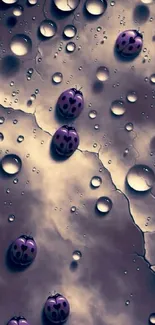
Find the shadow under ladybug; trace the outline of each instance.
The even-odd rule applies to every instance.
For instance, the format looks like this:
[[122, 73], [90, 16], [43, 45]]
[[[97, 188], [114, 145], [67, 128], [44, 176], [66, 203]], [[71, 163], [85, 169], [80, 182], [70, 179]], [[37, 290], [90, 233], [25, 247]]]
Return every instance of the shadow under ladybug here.
[[114, 55], [117, 60], [123, 62], [127, 62], [134, 61], [136, 59], [138, 55], [136, 54], [131, 56], [127, 56], [123, 55], [123, 54], [122, 52], [118, 52], [116, 45], [114, 47]]
[[16, 264], [12, 261], [10, 255], [11, 257], [11, 245], [10, 245], [6, 253], [5, 260], [7, 268], [13, 273], [20, 272], [21, 272], [28, 268], [30, 266], [28, 265], [29, 266], [18, 265]]

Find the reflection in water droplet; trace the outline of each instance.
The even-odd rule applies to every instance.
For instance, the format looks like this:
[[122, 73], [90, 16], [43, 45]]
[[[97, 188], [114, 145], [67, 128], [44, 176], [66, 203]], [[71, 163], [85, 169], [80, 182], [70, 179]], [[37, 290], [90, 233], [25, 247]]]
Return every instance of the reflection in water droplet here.
[[37, 4], [38, 0], [28, 0], [28, 3], [32, 5], [33, 5]]
[[58, 84], [62, 82], [63, 78], [63, 77], [62, 73], [58, 72], [57, 71], [54, 75], [53, 73], [52, 79], [53, 83]]
[[105, 214], [109, 213], [112, 207], [112, 201], [107, 197], [101, 197], [97, 200], [96, 207], [99, 213], [100, 212], [101, 214]]
[[0, 117], [0, 124], [3, 124], [5, 120], [5, 118], [4, 117]]
[[150, 325], [154, 325], [155, 323], [155, 313], [152, 313], [149, 317], [149, 319]]
[[131, 132], [133, 129], [133, 124], [130, 122], [125, 125], [125, 129], [129, 132]]
[[68, 44], [67, 42], [66, 48], [67, 52], [74, 52], [76, 48], [76, 44], [73, 42], [69, 42]]
[[16, 55], [19, 56], [23, 56], [27, 54], [31, 49], [32, 47], [32, 43], [31, 39], [27, 36], [23, 34], [18, 34], [14, 36], [13, 37], [10, 44], [11, 51]]
[[111, 112], [116, 116], [122, 116], [125, 112], [126, 108], [125, 110], [125, 105], [123, 101], [117, 100], [116, 100], [112, 102], [111, 107]]
[[77, 30], [75, 26], [71, 25], [66, 25], [68, 26], [65, 26], [63, 33], [65, 37], [70, 38], [76, 37], [75, 36], [77, 32]]
[[71, 207], [71, 212], [76, 212], [76, 207], [74, 206]]
[[91, 182], [91, 186], [94, 188], [99, 188], [102, 183], [102, 181], [101, 177], [97, 176], [93, 176], [95, 177], [92, 177]]
[[57, 28], [56, 24], [53, 21], [49, 20], [46, 20], [42, 21], [42, 22], [39, 29], [40, 29], [40, 33], [45, 37], [50, 38], [54, 36], [56, 34]]
[[3, 171], [9, 175], [13, 175], [19, 172], [22, 166], [22, 163], [20, 158], [16, 155], [12, 154], [7, 154], [9, 155], [4, 156], [2, 160], [1, 161], [1, 166]]
[[57, 8], [62, 11], [71, 11], [75, 9], [76, 9], [80, 2], [80, 0], [54, 0], [54, 2]]
[[104, 81], [108, 80], [109, 76], [109, 72], [108, 68], [107, 68], [103, 66], [102, 66], [98, 68], [96, 72], [96, 76], [99, 81]]
[[134, 165], [129, 171], [126, 178], [128, 184], [132, 189], [136, 191], [141, 192], [147, 191], [151, 189], [155, 180], [155, 176], [154, 173], [152, 169], [145, 165]]
[[128, 92], [127, 96], [127, 100], [131, 103], [135, 103], [136, 102], [138, 98], [136, 92], [135, 91], [132, 91]]
[[19, 0], [2, 0], [4, 3], [9, 4], [13, 4], [17, 2]]
[[150, 79], [151, 83], [155, 84], [155, 74], [152, 74], [150, 77]]
[[92, 119], [95, 119], [97, 115], [97, 111], [93, 110], [92, 109], [89, 113], [89, 117]]
[[18, 17], [22, 15], [23, 11], [23, 7], [19, 5], [16, 5], [13, 9], [13, 14]]
[[77, 261], [81, 259], [82, 255], [83, 254], [79, 251], [77, 250], [73, 252], [72, 257], [74, 261]]
[[100, 15], [104, 13], [107, 7], [107, 4], [106, 0], [87, 0], [86, 3], [86, 8], [89, 14], [94, 15]]
[[14, 215], [10, 215], [8, 218], [9, 223], [10, 222], [13, 222], [15, 220], [15, 216]]
[[17, 143], [18, 142], [20, 143], [24, 141], [24, 137], [25, 136], [19, 135], [17, 139]]
[[4, 140], [4, 136], [0, 131], [0, 142]]

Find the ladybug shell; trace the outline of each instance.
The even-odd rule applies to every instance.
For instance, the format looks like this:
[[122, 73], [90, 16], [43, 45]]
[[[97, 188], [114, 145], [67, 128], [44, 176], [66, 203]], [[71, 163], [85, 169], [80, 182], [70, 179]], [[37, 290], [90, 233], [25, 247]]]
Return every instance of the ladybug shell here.
[[44, 308], [45, 315], [49, 321], [54, 324], [59, 324], [64, 323], [67, 319], [69, 315], [70, 311], [70, 308], [69, 303], [66, 298], [61, 295], [57, 294], [57, 295], [50, 297], [46, 300]]
[[77, 118], [80, 114], [82, 111], [84, 107], [84, 100], [83, 95], [81, 91], [77, 91], [76, 89], [72, 88], [73, 89], [69, 89], [62, 93], [59, 98], [57, 104], [57, 109], [59, 114], [66, 118]]
[[71, 156], [75, 151], [78, 147], [79, 143], [79, 137], [77, 132], [75, 129], [75, 128], [64, 125], [65, 126], [60, 127], [55, 133], [52, 140], [54, 148], [57, 153], [58, 154], [62, 156]]
[[130, 57], [138, 55], [141, 52], [143, 44], [143, 37], [138, 31], [134, 30], [129, 30], [122, 32], [118, 37], [116, 41], [116, 49], [117, 51], [120, 55]]
[[37, 252], [37, 248], [36, 243], [33, 238], [23, 235], [23, 236], [18, 237], [12, 244], [10, 248], [10, 257], [12, 262], [18, 265], [22, 266], [26, 266], [31, 264], [34, 260], [36, 256]]
[[30, 325], [24, 317], [13, 317], [12, 320], [11, 318], [7, 324], [8, 325]]

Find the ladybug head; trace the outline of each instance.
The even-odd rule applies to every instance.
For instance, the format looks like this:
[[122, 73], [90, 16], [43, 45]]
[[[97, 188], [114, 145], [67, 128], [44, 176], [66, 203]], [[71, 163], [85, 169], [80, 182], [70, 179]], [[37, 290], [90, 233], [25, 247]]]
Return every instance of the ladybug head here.
[[134, 31], [138, 37], [142, 38], [143, 40], [143, 36], [139, 31], [135, 30]]
[[50, 298], [54, 299], [53, 298], [55, 299], [62, 296], [61, 294], [57, 293], [52, 296], [50, 296], [46, 299], [52, 299]]
[[76, 94], [81, 94], [79, 95], [83, 96], [83, 94], [79, 89], [78, 91], [77, 89]]
[[76, 93], [77, 91], [77, 89], [76, 88], [72, 88], [70, 89]]
[[27, 240], [29, 239], [33, 240], [33, 237], [32, 236], [22, 235], [21, 234], [20, 238], [23, 238]]

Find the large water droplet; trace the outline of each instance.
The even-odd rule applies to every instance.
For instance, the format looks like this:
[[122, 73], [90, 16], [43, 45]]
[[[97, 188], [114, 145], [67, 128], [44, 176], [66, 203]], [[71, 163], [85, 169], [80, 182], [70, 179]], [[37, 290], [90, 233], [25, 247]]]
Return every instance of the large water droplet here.
[[153, 0], [140, 0], [145, 4], [149, 4], [153, 3]]
[[131, 103], [135, 103], [137, 101], [138, 97], [135, 91], [131, 91], [129, 92], [128, 92], [127, 96], [127, 100]]
[[89, 117], [92, 119], [95, 119], [97, 115], [97, 111], [93, 110], [92, 109], [89, 113]]
[[13, 9], [13, 14], [18, 17], [22, 15], [23, 11], [23, 7], [19, 5], [16, 5]]
[[0, 124], [3, 124], [5, 120], [5, 118], [4, 117], [0, 117]]
[[72, 257], [74, 261], [79, 261], [81, 259], [82, 255], [83, 254], [79, 251], [77, 250], [73, 252]]
[[68, 44], [67, 42], [66, 48], [67, 52], [71, 52], [70, 53], [75, 51], [76, 47], [75, 43], [73, 42], [69, 42]]
[[155, 74], [153, 74], [150, 76], [150, 80], [152, 84], [155, 84]]
[[3, 133], [0, 132], [0, 142], [4, 140], [4, 136]]
[[87, 0], [85, 5], [87, 10], [89, 14], [94, 15], [100, 15], [104, 13], [107, 7], [107, 1], [105, 0]]
[[94, 188], [99, 188], [102, 183], [102, 181], [101, 177], [97, 176], [93, 176], [95, 177], [92, 177], [91, 182], [91, 186]]
[[75, 36], [77, 32], [77, 30], [75, 26], [71, 25], [66, 25], [68, 26], [65, 26], [63, 33], [65, 37], [70, 38], [76, 37]]
[[58, 72], [57, 71], [54, 75], [53, 73], [52, 79], [53, 83], [58, 84], [62, 82], [63, 78], [63, 77], [62, 73]]
[[28, 0], [28, 3], [32, 5], [33, 5], [37, 4], [38, 0]]
[[149, 321], [150, 325], [154, 325], [155, 323], [155, 313], [152, 313], [149, 318]]
[[105, 214], [109, 213], [112, 207], [112, 201], [107, 197], [101, 197], [97, 200], [96, 207], [96, 208], [98, 212], [104, 215]]
[[17, 2], [19, 0], [2, 0], [4, 3], [9, 4], [13, 4]]
[[67, 12], [67, 11], [71, 11], [75, 9], [76, 9], [80, 2], [80, 0], [54, 0], [54, 2], [56, 6], [59, 10]]
[[1, 166], [3, 171], [9, 175], [13, 175], [19, 172], [22, 166], [22, 163], [20, 158], [16, 155], [12, 154], [7, 154], [9, 155], [4, 156], [1, 161]]
[[56, 24], [52, 21], [50, 20], [46, 20], [42, 21], [42, 22], [40, 26], [40, 33], [45, 37], [50, 38], [54, 36], [56, 34], [57, 28]]
[[125, 110], [125, 105], [123, 101], [117, 100], [116, 100], [112, 102], [111, 107], [111, 112], [116, 116], [122, 116], [125, 112], [126, 108]]
[[109, 72], [108, 68], [104, 67], [105, 66], [101, 66], [97, 69], [96, 74], [96, 76], [99, 81], [104, 81], [108, 80], [109, 76]]
[[22, 34], [18, 34], [14, 36], [11, 41], [10, 46], [11, 50], [15, 55], [19, 56], [23, 56], [27, 54], [32, 48], [32, 42], [30, 38], [26, 35]]
[[129, 132], [131, 132], [133, 129], [133, 124], [130, 122], [125, 125], [125, 129]]
[[147, 191], [151, 189], [155, 180], [155, 176], [153, 170], [147, 166], [145, 165], [134, 165], [129, 171], [126, 178], [128, 185], [134, 190], [139, 192], [143, 192]]

